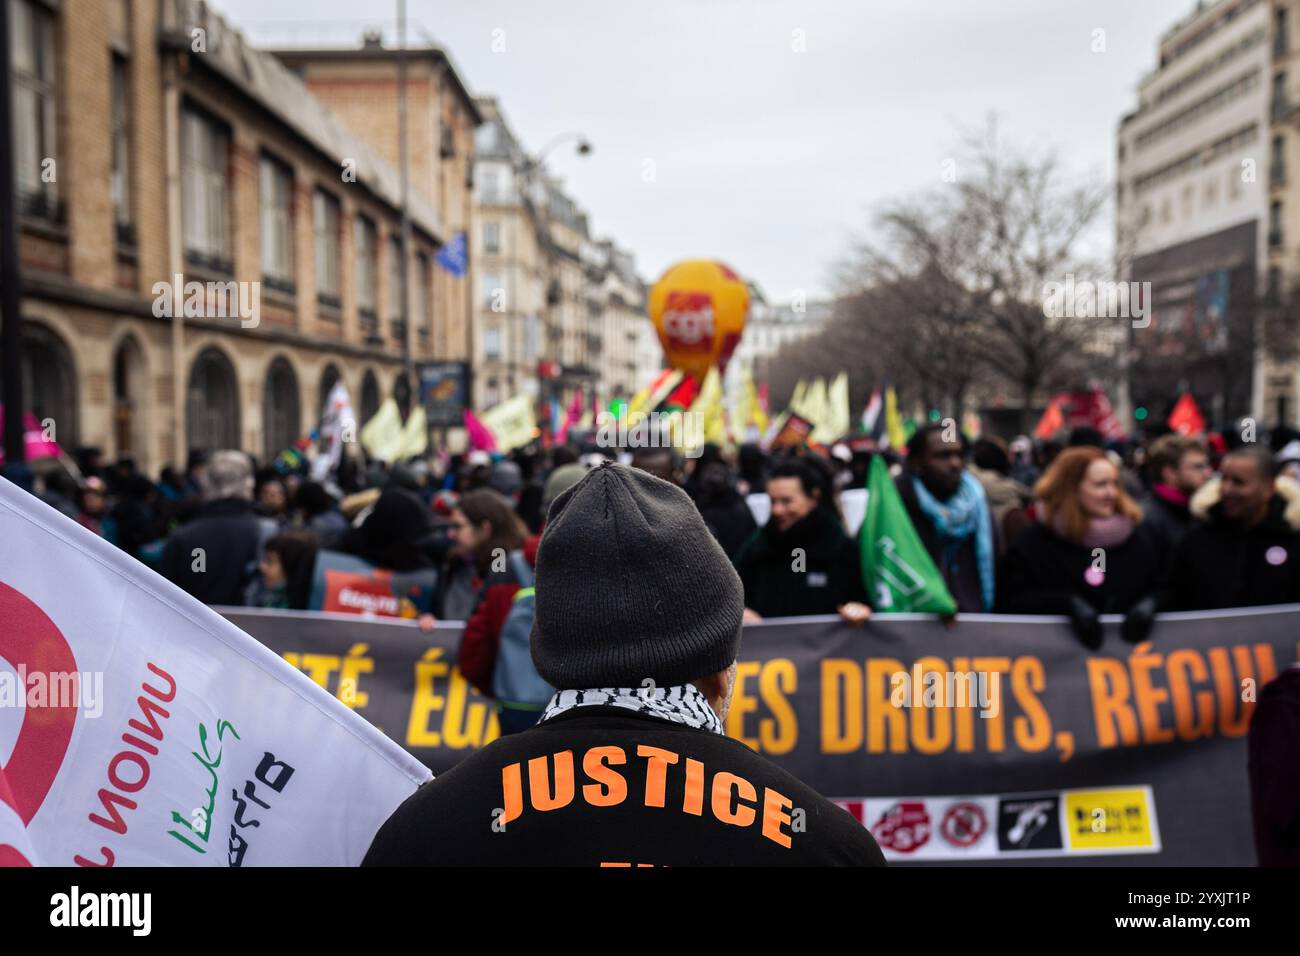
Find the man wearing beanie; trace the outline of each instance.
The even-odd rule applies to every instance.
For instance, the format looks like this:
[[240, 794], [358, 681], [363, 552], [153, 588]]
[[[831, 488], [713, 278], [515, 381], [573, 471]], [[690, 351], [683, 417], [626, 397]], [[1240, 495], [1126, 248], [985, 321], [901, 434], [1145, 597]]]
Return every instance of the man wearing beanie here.
[[722, 731], [734, 684], [743, 610], [743, 587], [684, 490], [641, 472], [607, 462], [555, 498], [538, 550], [531, 653], [539, 675], [558, 690], [535, 727], [490, 743], [406, 799], [379, 831], [362, 865], [577, 865], [581, 866], [788, 865], [884, 865], [871, 834], [850, 815]]

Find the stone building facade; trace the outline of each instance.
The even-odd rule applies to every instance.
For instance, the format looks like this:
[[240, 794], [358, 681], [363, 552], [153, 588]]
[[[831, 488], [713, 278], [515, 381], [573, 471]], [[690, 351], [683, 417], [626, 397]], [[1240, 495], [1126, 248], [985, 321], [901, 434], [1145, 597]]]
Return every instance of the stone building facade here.
[[[266, 459], [312, 428], [333, 381], [343, 378], [363, 421], [392, 389], [410, 348], [412, 360], [464, 353], [467, 320], [440, 300], [434, 261], [449, 233], [437, 201], [460, 195], [451, 185], [434, 197], [411, 195], [411, 329], [397, 322], [400, 182], [393, 164], [353, 131], [274, 56], [254, 48], [209, 7], [193, 0], [132, 3], [127, 0], [12, 0], [15, 40], [16, 154], [19, 186], [25, 404], [41, 419], [52, 419], [63, 447], [98, 446], [108, 456], [130, 455], [151, 474], [166, 463], [182, 464], [188, 449], [237, 446]], [[462, 185], [469, 176], [470, 109], [462, 107], [457, 164], [430, 174]], [[468, 200], [448, 219], [456, 229], [468, 224]]]

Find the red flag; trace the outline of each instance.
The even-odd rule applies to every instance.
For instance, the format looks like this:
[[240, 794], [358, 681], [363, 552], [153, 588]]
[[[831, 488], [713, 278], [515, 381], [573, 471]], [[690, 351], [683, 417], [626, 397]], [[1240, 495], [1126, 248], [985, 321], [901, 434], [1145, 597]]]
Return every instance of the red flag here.
[[1168, 426], [1181, 435], [1188, 436], [1202, 435], [1205, 431], [1206, 423], [1193, 397], [1188, 393], [1183, 393], [1176, 404], [1167, 421]]
[[700, 386], [690, 375], [684, 377], [682, 381], [660, 404], [657, 410], [666, 411], [676, 408], [685, 411], [690, 408], [698, 394]]
[[1064, 425], [1064, 418], [1061, 407], [1064, 399], [1060, 394], [1052, 398], [1034, 430], [1034, 436], [1041, 439], [1051, 439]]

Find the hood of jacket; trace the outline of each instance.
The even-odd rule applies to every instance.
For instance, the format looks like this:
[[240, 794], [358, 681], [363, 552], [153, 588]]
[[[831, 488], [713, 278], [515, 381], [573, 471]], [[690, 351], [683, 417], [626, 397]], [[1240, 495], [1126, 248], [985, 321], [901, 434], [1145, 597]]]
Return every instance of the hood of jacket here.
[[[1278, 476], [1275, 481], [1275, 497], [1283, 502], [1281, 518], [1292, 531], [1300, 532], [1300, 482], [1286, 476]], [[1191, 498], [1189, 508], [1194, 517], [1203, 521], [1212, 519], [1211, 510], [1221, 501], [1221, 479], [1216, 476], [1207, 481]]]
[[1023, 507], [1029, 504], [1033, 497], [1031, 490], [1019, 481], [995, 471], [972, 465], [968, 468], [981, 483], [985, 490], [990, 507], [995, 510], [1004, 507]]

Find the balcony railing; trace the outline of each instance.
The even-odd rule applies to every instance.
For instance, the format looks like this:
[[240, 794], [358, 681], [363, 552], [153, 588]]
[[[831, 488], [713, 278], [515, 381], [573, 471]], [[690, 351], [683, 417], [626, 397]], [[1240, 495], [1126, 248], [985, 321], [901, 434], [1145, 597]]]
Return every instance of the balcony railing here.
[[62, 225], [65, 221], [65, 209], [63, 204], [51, 190], [21, 192], [18, 198], [19, 212], [22, 216], [44, 220], [48, 222]]

